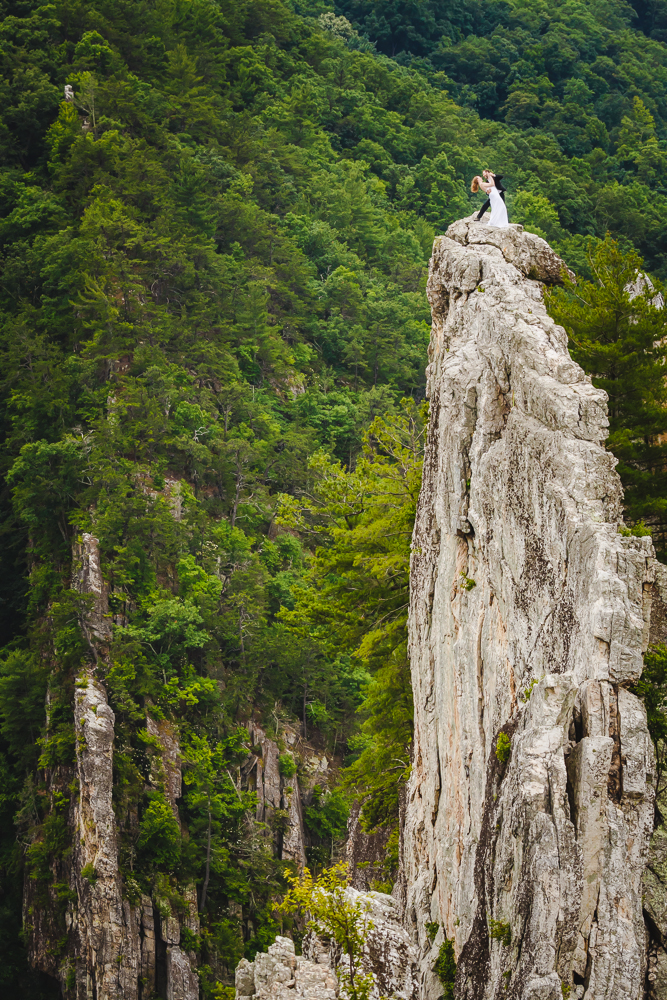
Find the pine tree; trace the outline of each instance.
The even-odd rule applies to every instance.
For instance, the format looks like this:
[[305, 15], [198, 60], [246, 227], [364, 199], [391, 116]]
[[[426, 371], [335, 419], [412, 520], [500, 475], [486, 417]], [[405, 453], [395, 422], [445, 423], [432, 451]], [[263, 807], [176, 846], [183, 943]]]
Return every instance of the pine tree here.
[[[409, 773], [413, 718], [411, 685], [407, 648], [410, 543], [421, 479], [426, 408], [417, 409], [411, 400], [403, 400], [403, 413], [387, 419], [377, 418], [370, 427], [356, 469], [347, 470], [321, 452], [310, 461], [317, 478], [312, 496], [300, 499], [282, 497], [282, 523], [318, 534], [320, 540], [307, 585], [301, 590], [295, 608], [280, 615], [288, 628], [298, 633], [302, 645], [309, 642], [325, 649], [331, 662], [345, 653], [367, 673], [359, 713], [362, 719], [360, 732], [347, 741], [352, 754], [344, 782], [363, 803], [362, 822], [366, 831], [397, 826], [399, 791]], [[391, 874], [392, 863], [389, 857], [386, 874]]]
[[619, 460], [618, 468], [624, 488], [626, 517], [636, 528], [644, 522], [651, 528], [659, 555], [663, 560], [667, 555], [667, 387], [665, 365], [667, 354], [667, 314], [658, 290], [643, 272], [643, 259], [633, 250], [623, 251], [616, 240], [607, 237], [591, 255], [590, 265], [595, 281], [566, 282], [565, 287], [547, 294], [550, 314], [567, 329], [572, 356], [592, 378], [593, 384], [605, 390], [609, 398], [609, 435], [606, 444]]

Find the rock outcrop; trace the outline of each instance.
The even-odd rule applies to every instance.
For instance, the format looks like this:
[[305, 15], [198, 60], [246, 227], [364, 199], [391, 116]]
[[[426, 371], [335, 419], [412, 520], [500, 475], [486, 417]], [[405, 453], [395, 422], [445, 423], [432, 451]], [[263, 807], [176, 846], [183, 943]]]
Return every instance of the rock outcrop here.
[[[305, 1000], [334, 1000], [338, 995], [338, 978], [335, 970], [348, 961], [336, 946], [325, 942], [311, 932], [303, 938], [303, 956], [296, 957], [293, 940], [279, 936], [266, 953], [258, 953], [253, 962], [242, 959], [236, 971], [236, 1000], [290, 1000], [296, 996]], [[355, 901], [361, 897], [368, 908], [369, 929], [361, 965], [363, 973], [372, 973], [374, 982], [369, 999], [417, 1000], [418, 992], [417, 952], [401, 922], [396, 902], [391, 896], [373, 892], [364, 895], [350, 886], [346, 891]]]
[[622, 536], [621, 489], [613, 457], [603, 448], [608, 429], [606, 399], [568, 354], [566, 333], [547, 316], [542, 285], [561, 281], [563, 264], [545, 242], [515, 226], [498, 230], [464, 219], [435, 242], [428, 286], [433, 319], [428, 378], [431, 418], [422, 489], [413, 541], [410, 646], [415, 704], [414, 764], [406, 802], [400, 887], [407, 926], [420, 946], [420, 996], [435, 1000], [443, 994], [432, 965], [445, 936], [454, 942], [458, 963], [455, 994], [458, 1000], [561, 1000], [564, 995], [592, 1000], [640, 1000], [647, 977], [647, 941], [641, 887], [653, 825], [653, 752], [642, 702], [628, 689], [639, 678], [649, 634], [655, 563], [651, 539]]
[[337, 980], [328, 962], [321, 964], [296, 956], [293, 940], [278, 936], [266, 953], [259, 953], [252, 963], [243, 958], [236, 971], [236, 1000], [289, 1000], [296, 997], [306, 1000], [336, 1000], [337, 990]]
[[[154, 901], [148, 895], [132, 903], [120, 872], [118, 822], [113, 806], [113, 764], [115, 721], [98, 668], [104, 663], [111, 635], [107, 589], [101, 572], [98, 539], [85, 533], [74, 546], [73, 586], [86, 600], [80, 624], [90, 652], [90, 659], [76, 680], [74, 712], [76, 767], [74, 775], [62, 766], [46, 776], [53, 792], [73, 781], [79, 792], [71, 798], [67, 823], [73, 847], [58, 864], [49, 900], [39, 899], [33, 880], [26, 879], [24, 914], [30, 960], [35, 967], [58, 978], [66, 1000], [136, 1000], [157, 992], [168, 1000], [199, 1000], [199, 985], [194, 955], [179, 947], [183, 927], [196, 935], [200, 931], [196, 897], [193, 887], [186, 894], [184, 911], [176, 915], [167, 899]], [[158, 740], [163, 752], [156, 762], [155, 783], [162, 786], [176, 816], [181, 786], [180, 756], [177, 738], [168, 723], [156, 724], [148, 717], [147, 728]], [[63, 927], [53, 915], [63, 913], [62, 897], [66, 898]]]
[[[254, 750], [242, 767], [243, 786], [257, 794], [256, 819], [275, 830], [274, 851], [282, 859], [294, 861], [300, 867], [306, 864], [305, 845], [300, 783], [296, 772], [286, 778], [280, 772], [280, 750], [277, 743], [269, 738], [261, 727], [252, 721], [248, 724], [249, 738]], [[283, 736], [295, 736], [290, 731], [284, 730]]]

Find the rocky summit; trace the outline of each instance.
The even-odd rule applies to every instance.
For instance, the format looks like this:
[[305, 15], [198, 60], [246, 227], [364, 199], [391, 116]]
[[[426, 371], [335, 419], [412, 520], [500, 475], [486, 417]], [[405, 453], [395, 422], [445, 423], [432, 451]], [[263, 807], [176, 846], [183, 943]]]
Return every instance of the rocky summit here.
[[[470, 1000], [506, 996], [524, 1000], [562, 1000], [563, 995], [596, 1000], [639, 1000], [658, 977], [646, 978], [650, 940], [642, 910], [642, 886], [654, 820], [654, 754], [642, 701], [632, 693], [650, 637], [661, 639], [663, 576], [650, 539], [623, 533], [620, 483], [613, 456], [603, 448], [608, 429], [606, 396], [569, 356], [565, 331], [547, 315], [543, 286], [563, 281], [564, 265], [544, 241], [515, 225], [497, 230], [463, 219], [435, 242], [428, 285], [433, 321], [428, 372], [430, 427], [412, 553], [410, 652], [415, 704], [414, 762], [405, 806], [401, 885], [406, 925], [421, 948], [421, 998], [435, 1000], [443, 993], [432, 966], [445, 936], [454, 941], [458, 964], [455, 997]], [[440, 928], [432, 943], [426, 929], [435, 922]]]
[[[454, 224], [434, 244], [428, 287], [433, 320], [428, 375], [430, 426], [412, 549], [410, 655], [415, 705], [413, 768], [402, 810], [400, 875], [392, 899], [372, 892], [375, 921], [363, 965], [374, 972], [377, 996], [438, 1000], [443, 996], [443, 975], [438, 959], [448, 947], [454, 959], [448, 995], [460, 1000], [563, 1000], [659, 1000], [667, 995], [665, 833], [654, 829], [655, 756], [643, 701], [633, 692], [649, 644], [664, 643], [666, 634], [667, 570], [656, 560], [651, 538], [632, 535], [622, 520], [622, 491], [614, 457], [603, 446], [608, 433], [607, 398], [568, 354], [566, 332], [546, 313], [544, 287], [563, 282], [567, 268], [545, 241], [515, 225], [500, 231], [466, 218]], [[326, 997], [341, 957], [313, 936], [299, 959], [285, 938], [237, 971], [237, 995]], [[370, 848], [355, 828], [350, 859]]]

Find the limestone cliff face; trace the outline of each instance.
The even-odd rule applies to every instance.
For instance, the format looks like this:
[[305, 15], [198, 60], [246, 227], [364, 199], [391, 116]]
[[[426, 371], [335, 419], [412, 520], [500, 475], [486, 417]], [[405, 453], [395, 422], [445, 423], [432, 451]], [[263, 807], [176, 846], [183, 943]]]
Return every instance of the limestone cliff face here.
[[[52, 797], [74, 787], [67, 818], [70, 847], [54, 865], [52, 885], [40, 891], [33, 878], [25, 879], [24, 916], [31, 964], [59, 980], [66, 1000], [143, 1000], [155, 996], [170, 1000], [198, 1000], [200, 993], [195, 954], [180, 946], [184, 930], [200, 934], [196, 887], [186, 887], [179, 912], [156, 890], [154, 896], [141, 895], [137, 884], [126, 885], [119, 863], [120, 833], [138, 831], [136, 807], [125, 815], [113, 805], [113, 763], [116, 733], [114, 712], [108, 702], [104, 680], [111, 636], [108, 594], [101, 567], [98, 539], [84, 533], [74, 546], [72, 585], [87, 601], [80, 625], [90, 653], [75, 683], [74, 708], [76, 768], [55, 768], [44, 775]], [[273, 835], [276, 856], [305, 864], [305, 842], [301, 798], [303, 792], [296, 774], [288, 779], [280, 775], [278, 745], [255, 724], [249, 723], [249, 740], [255, 749], [237, 776], [238, 785], [257, 791], [257, 819]], [[153, 760], [149, 786], [162, 789], [180, 825], [178, 802], [182, 793], [182, 765], [177, 726], [166, 720], [157, 721], [146, 715], [146, 729], [162, 749]], [[294, 733], [284, 732], [286, 742], [297, 740]]]
[[[59, 979], [66, 1000], [135, 1000], [156, 994], [170, 1000], [199, 1000], [199, 987], [194, 955], [180, 948], [181, 929], [200, 932], [194, 886], [186, 894], [187, 911], [177, 916], [167, 900], [145, 897], [131, 903], [119, 867], [119, 825], [113, 806], [113, 764], [115, 721], [98, 668], [104, 663], [111, 634], [108, 612], [108, 595], [101, 571], [98, 540], [87, 533], [75, 544], [73, 564], [73, 587], [93, 600], [81, 626], [90, 650], [90, 662], [76, 680], [74, 713], [76, 745], [76, 768], [73, 776], [78, 792], [73, 798], [67, 818], [72, 847], [56, 873], [60, 897], [51, 889], [49, 901], [38, 898], [32, 880], [26, 880], [25, 917], [31, 964]], [[160, 773], [157, 777], [178, 817], [176, 799], [180, 797], [181, 775], [178, 742], [168, 723], [157, 724], [147, 717], [147, 728], [159, 739], [163, 750]], [[54, 916], [62, 911], [63, 887], [68, 891], [63, 929]], [[72, 775], [46, 774], [53, 787]]]
[[[621, 488], [612, 457], [602, 446], [607, 433], [606, 399], [568, 355], [566, 334], [546, 315], [542, 282], [559, 282], [563, 265], [545, 242], [514, 225], [501, 231], [464, 219], [435, 242], [428, 287], [433, 319], [428, 377], [431, 423], [413, 547], [410, 645], [416, 715], [414, 765], [407, 798], [402, 849], [402, 883], [408, 927], [421, 946], [421, 996], [434, 1000], [443, 992], [431, 969], [444, 935], [455, 942], [458, 963], [456, 995], [461, 1000], [562, 1000], [563, 995], [598, 1000], [640, 1000], [646, 981], [647, 936], [642, 911], [641, 883], [653, 827], [653, 753], [642, 704], [627, 688], [639, 677], [648, 637], [655, 562], [650, 539], [621, 536]], [[433, 946], [426, 922], [441, 924]]]

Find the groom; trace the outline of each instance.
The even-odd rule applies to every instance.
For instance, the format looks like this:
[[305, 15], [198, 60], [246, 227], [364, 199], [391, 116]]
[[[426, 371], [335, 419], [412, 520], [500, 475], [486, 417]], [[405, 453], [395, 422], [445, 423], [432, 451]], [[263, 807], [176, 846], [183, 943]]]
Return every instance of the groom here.
[[[492, 175], [489, 170], [485, 170], [482, 172], [485, 180], [489, 181], [493, 180], [497, 189], [500, 193], [502, 200], [505, 201], [505, 193], [506, 189], [502, 183], [502, 179], [503, 175]], [[476, 221], [480, 221], [485, 213], [490, 208], [490, 199], [487, 198], [476, 217]]]

